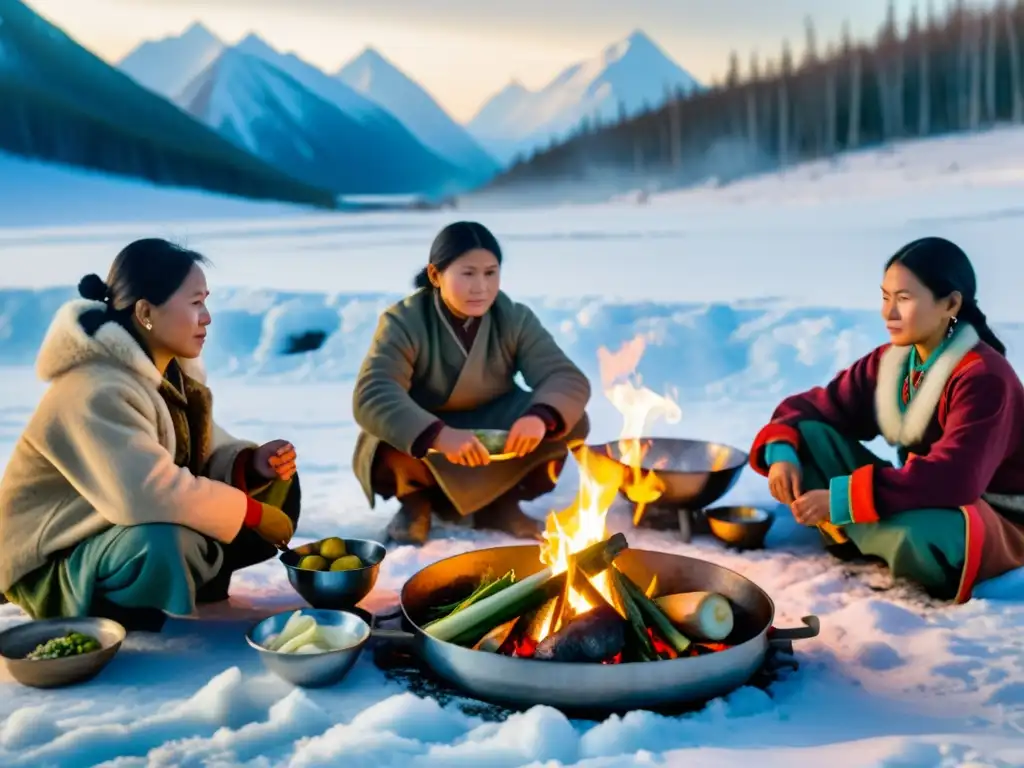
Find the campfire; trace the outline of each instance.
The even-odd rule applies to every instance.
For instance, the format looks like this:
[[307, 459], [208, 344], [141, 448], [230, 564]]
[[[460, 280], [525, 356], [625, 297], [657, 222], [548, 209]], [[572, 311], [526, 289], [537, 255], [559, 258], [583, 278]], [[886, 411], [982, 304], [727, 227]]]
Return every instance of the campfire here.
[[622, 533], [609, 537], [605, 519], [620, 489], [636, 506], [635, 523], [643, 516], [644, 507], [655, 502], [665, 490], [654, 469], [641, 467], [647, 448], [641, 438], [658, 419], [677, 423], [682, 415], [677, 403], [641, 385], [635, 371], [646, 344], [639, 336], [614, 354], [602, 348], [599, 354], [603, 391], [623, 417], [618, 458], [596, 456], [583, 449], [574, 453], [580, 463], [580, 489], [572, 506], [549, 514], [539, 556], [544, 569], [519, 581], [514, 572], [484, 578], [468, 596], [436, 609], [433, 619], [423, 627], [428, 635], [486, 652], [531, 659], [609, 664], [673, 659], [723, 650], [721, 642], [732, 632], [732, 608], [724, 597], [707, 592], [658, 596], [657, 578], [639, 585], [614, 563], [628, 544]]

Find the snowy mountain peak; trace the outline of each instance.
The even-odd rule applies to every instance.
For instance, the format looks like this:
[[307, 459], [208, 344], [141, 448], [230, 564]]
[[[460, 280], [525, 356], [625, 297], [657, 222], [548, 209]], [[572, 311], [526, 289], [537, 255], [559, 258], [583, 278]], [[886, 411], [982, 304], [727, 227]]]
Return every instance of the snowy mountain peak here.
[[372, 46], [367, 46], [359, 55], [346, 65], [343, 69], [355, 66], [394, 66], [385, 56]]
[[496, 94], [495, 98], [506, 96], [514, 96], [532, 92], [519, 80], [514, 77], [503, 89]]
[[233, 47], [237, 50], [250, 55], [265, 59], [269, 57], [280, 55], [272, 46], [255, 33], [251, 32], [240, 41]]
[[517, 155], [529, 153], [555, 139], [563, 140], [586, 118], [598, 117], [604, 121], [616, 120], [621, 106], [629, 116], [636, 114], [646, 107], [663, 103], [667, 91], [688, 93], [701, 87], [691, 75], [680, 67], [644, 31], [636, 30], [626, 38], [607, 47], [591, 59], [578, 62], [566, 68], [540, 91], [532, 92], [513, 81], [486, 103], [468, 125], [470, 132], [501, 160], [510, 161]]
[[424, 88], [373, 47], [367, 47], [356, 57], [341, 68], [336, 75], [336, 79], [382, 107], [396, 117], [427, 147], [456, 166], [466, 169], [473, 178], [482, 180], [491, 176], [499, 168], [495, 162], [462, 127], [455, 123], [452, 119]]
[[195, 45], [224, 45], [218, 37], [199, 21], [195, 21], [176, 39]]
[[377, 50], [372, 47], [366, 47], [361, 53], [341, 68], [336, 75], [339, 80], [367, 96], [373, 98], [370, 92], [374, 89], [375, 84], [381, 84], [385, 87], [396, 85], [403, 81], [414, 82]]
[[209, 66], [225, 48], [225, 44], [199, 21], [193, 23], [179, 35], [142, 43], [129, 53], [118, 65], [119, 69], [146, 88], [172, 100], [201, 72]]

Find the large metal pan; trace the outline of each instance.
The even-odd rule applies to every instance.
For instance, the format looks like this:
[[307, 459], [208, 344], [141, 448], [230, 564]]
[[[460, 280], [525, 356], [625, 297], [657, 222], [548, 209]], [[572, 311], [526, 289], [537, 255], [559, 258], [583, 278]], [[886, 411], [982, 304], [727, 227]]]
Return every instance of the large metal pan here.
[[509, 657], [469, 649], [432, 638], [421, 629], [430, 608], [449, 601], [470, 590], [488, 572], [501, 574], [513, 569], [519, 580], [541, 569], [538, 546], [514, 546], [478, 550], [448, 558], [423, 568], [408, 581], [400, 592], [405, 631], [387, 631], [387, 639], [409, 642], [411, 652], [440, 677], [478, 699], [518, 707], [546, 705], [569, 710], [620, 710], [688, 705], [703, 702], [725, 694], [747, 683], [763, 664], [769, 645], [818, 635], [818, 618], [804, 617], [805, 627], [794, 629], [772, 629], [775, 607], [769, 596], [754, 583], [732, 570], [701, 560], [660, 552], [626, 549], [615, 563], [639, 585], [646, 586], [654, 575], [658, 576], [658, 594], [708, 590], [720, 593], [734, 604], [735, 630], [725, 642], [733, 647], [707, 655], [671, 660], [610, 665], [565, 663]]
[[[643, 473], [652, 472], [663, 483], [664, 489], [656, 505], [691, 510], [700, 510], [714, 503], [732, 488], [749, 458], [747, 453], [728, 445], [696, 440], [654, 437], [641, 439], [648, 447], [641, 462]], [[621, 465], [622, 455], [617, 441], [586, 447], [587, 460], [610, 459]]]

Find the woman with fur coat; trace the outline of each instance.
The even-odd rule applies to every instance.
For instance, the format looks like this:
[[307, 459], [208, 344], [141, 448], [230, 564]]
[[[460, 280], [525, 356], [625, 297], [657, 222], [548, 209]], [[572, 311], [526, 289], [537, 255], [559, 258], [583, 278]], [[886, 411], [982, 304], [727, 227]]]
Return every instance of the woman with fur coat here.
[[[966, 254], [952, 242], [931, 236], [906, 245], [887, 262], [882, 285], [882, 313], [891, 341], [854, 363], [826, 385], [786, 398], [756, 437], [751, 450], [751, 467], [767, 476], [772, 497], [790, 506], [798, 523], [819, 526], [831, 551], [843, 556], [867, 556], [885, 561], [894, 576], [916, 582], [935, 597], [962, 602], [970, 598], [974, 585], [1024, 565], [1024, 388], [977, 302], [975, 272]], [[897, 465], [881, 460], [861, 444], [882, 436], [898, 450]]]
[[37, 374], [50, 384], [14, 449], [0, 484], [0, 591], [34, 618], [93, 615], [115, 618], [133, 628], [158, 629], [166, 615], [192, 615], [198, 602], [226, 599], [232, 572], [271, 557], [293, 536], [301, 502], [293, 446], [280, 440], [260, 446], [233, 438], [215, 424], [211, 397], [199, 361], [210, 321], [203, 256], [159, 239], [132, 242], [116, 257], [106, 281], [88, 274], [78, 286], [83, 299], [69, 302], [58, 311], [44, 339], [37, 361]]

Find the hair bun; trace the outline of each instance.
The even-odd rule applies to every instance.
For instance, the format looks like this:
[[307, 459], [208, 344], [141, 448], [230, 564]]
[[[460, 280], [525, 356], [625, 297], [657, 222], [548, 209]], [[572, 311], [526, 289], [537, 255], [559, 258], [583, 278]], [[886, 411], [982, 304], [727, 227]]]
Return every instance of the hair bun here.
[[107, 284], [97, 275], [92, 273], [84, 276], [80, 281], [78, 285], [78, 291], [82, 298], [95, 301], [106, 301], [108, 290]]

